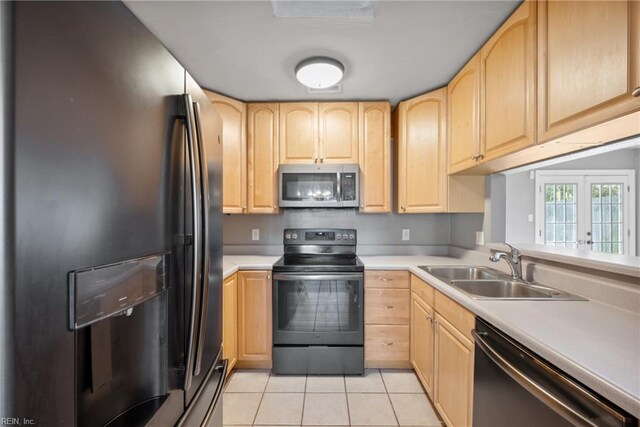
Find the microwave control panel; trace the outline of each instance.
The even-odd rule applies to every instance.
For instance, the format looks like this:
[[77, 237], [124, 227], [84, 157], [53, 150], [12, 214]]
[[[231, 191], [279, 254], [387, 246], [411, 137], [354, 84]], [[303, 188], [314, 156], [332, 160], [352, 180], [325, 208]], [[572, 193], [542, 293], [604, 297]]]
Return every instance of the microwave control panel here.
[[341, 200], [346, 201], [352, 201], [356, 200], [356, 188], [357, 184], [356, 179], [356, 173], [341, 173]]

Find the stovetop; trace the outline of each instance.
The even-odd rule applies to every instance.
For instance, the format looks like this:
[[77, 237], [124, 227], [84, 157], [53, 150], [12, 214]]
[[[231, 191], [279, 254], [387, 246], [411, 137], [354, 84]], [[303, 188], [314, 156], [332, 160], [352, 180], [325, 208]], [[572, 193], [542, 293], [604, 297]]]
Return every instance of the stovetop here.
[[310, 228], [305, 229], [284, 229], [284, 255], [273, 266], [273, 272], [323, 272], [327, 273], [338, 272], [359, 272], [364, 271], [364, 265], [356, 255], [356, 247], [357, 233], [356, 229]]
[[364, 271], [364, 265], [360, 259], [355, 255], [320, 255], [292, 254], [283, 256], [274, 263], [273, 268], [273, 272], [360, 272]]

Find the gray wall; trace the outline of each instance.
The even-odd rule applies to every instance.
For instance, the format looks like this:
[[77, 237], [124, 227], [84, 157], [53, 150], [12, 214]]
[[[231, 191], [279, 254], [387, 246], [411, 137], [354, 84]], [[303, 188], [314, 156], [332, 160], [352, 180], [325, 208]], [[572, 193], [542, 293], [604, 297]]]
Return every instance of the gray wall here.
[[[505, 235], [507, 241], [515, 243], [535, 243], [535, 222], [528, 222], [528, 215], [533, 214], [535, 220], [535, 179], [531, 179], [529, 171], [506, 175], [506, 204], [508, 208], [506, 212]], [[636, 169], [636, 222], [637, 242], [640, 243], [640, 231], [638, 227], [640, 223], [640, 210], [638, 206], [640, 191], [640, 149], [625, 149], [574, 160], [545, 167], [537, 170], [586, 170], [595, 171], [599, 169]], [[636, 251], [640, 249], [637, 243]]]
[[[289, 209], [278, 215], [227, 215], [224, 219], [224, 254], [275, 254], [282, 253], [283, 228], [310, 228], [314, 227], [351, 228], [358, 230], [358, 252], [362, 255], [380, 253], [388, 254], [433, 253], [445, 253], [450, 241], [450, 214], [361, 214], [352, 209], [298, 210]], [[251, 240], [251, 231], [254, 227], [260, 229], [260, 241]], [[410, 229], [410, 241], [401, 240], [404, 227]]]

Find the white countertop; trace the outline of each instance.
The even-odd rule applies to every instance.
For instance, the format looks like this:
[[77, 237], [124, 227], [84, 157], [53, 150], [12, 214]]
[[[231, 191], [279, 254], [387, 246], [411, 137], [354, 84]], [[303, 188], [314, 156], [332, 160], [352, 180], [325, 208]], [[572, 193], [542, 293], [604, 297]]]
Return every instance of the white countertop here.
[[[631, 313], [594, 301], [519, 301], [475, 300], [418, 268], [419, 265], [465, 264], [456, 258], [428, 256], [360, 256], [367, 269], [391, 269], [408, 270], [524, 345], [559, 368], [640, 419], [640, 313]], [[223, 263], [225, 277], [240, 269], [262, 269], [269, 270], [278, 257], [255, 256], [225, 256]]]

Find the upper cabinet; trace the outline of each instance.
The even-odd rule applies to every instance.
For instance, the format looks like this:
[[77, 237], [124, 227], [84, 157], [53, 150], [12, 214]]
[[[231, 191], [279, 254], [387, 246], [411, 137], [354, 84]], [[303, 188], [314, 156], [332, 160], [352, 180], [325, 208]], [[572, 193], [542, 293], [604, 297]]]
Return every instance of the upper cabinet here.
[[397, 179], [397, 208], [399, 213], [466, 212], [484, 212], [484, 179], [480, 176], [447, 176], [447, 89], [443, 88], [400, 103], [396, 110], [396, 117]]
[[319, 160], [322, 163], [358, 163], [358, 102], [324, 102], [319, 104], [319, 148], [318, 146]]
[[324, 102], [322, 103], [280, 103], [280, 163], [358, 163], [358, 102]]
[[448, 118], [449, 140], [449, 173], [454, 173], [468, 168], [475, 165], [481, 159], [480, 130], [480, 55], [476, 54], [460, 71], [451, 81], [448, 86]]
[[207, 96], [222, 118], [223, 124], [223, 213], [242, 213], [247, 211], [247, 172], [246, 167], [247, 163], [246, 138], [246, 107], [244, 103], [206, 90]]
[[247, 123], [248, 133], [248, 213], [256, 213], [269, 214], [278, 212], [278, 147], [279, 105], [275, 103], [257, 103], [248, 105], [248, 119]]
[[280, 136], [279, 140], [280, 152], [280, 163], [319, 163], [320, 157], [318, 143], [318, 103], [281, 103], [279, 106], [280, 111], [279, 116]]
[[391, 160], [390, 121], [390, 105], [386, 102], [361, 102], [359, 106], [359, 164], [361, 173], [360, 180], [360, 211], [374, 213], [391, 212]]
[[445, 212], [447, 208], [446, 191], [446, 90], [444, 88], [403, 102], [398, 106], [397, 117], [397, 181], [398, 185], [397, 198], [397, 203], [400, 213], [416, 213]]
[[[488, 161], [535, 144], [535, 112], [536, 2], [527, 0], [514, 12], [481, 49], [480, 54], [481, 98], [480, 110], [481, 114], [481, 160]], [[466, 155], [471, 154], [471, 147], [464, 146]]]
[[640, 14], [637, 10], [640, 6], [637, 1], [591, 1], [587, 2], [539, 1], [538, 6], [538, 138], [543, 142], [640, 109], [640, 98], [631, 95], [640, 84], [639, 68], [640, 40], [638, 30]]

